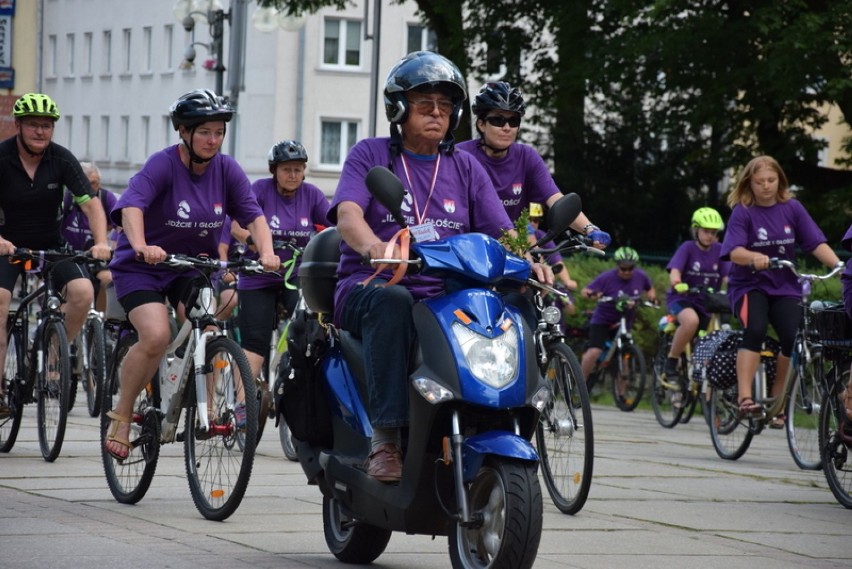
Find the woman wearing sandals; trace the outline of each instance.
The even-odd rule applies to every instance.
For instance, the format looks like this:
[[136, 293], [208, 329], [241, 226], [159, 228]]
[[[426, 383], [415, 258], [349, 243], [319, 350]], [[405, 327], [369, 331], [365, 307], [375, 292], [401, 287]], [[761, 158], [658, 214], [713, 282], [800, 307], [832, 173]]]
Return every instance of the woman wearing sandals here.
[[[833, 267], [841, 261], [829, 246], [823, 233], [800, 203], [792, 198], [787, 178], [777, 161], [770, 156], [760, 156], [751, 160], [741, 172], [727, 200], [732, 212], [722, 246], [722, 259], [732, 261], [728, 287], [729, 300], [744, 329], [743, 339], [737, 354], [736, 368], [738, 380], [739, 411], [742, 416], [762, 415], [764, 405], [752, 398], [752, 381], [760, 362], [760, 349], [770, 323], [773, 327], [781, 345], [771, 397], [779, 397], [787, 370], [795, 336], [800, 320], [799, 302], [801, 297], [800, 286], [794, 274], [786, 269], [769, 270], [771, 257], [795, 261], [797, 247], [811, 254], [827, 267]], [[783, 428], [786, 417], [782, 415], [773, 419], [772, 428]]]

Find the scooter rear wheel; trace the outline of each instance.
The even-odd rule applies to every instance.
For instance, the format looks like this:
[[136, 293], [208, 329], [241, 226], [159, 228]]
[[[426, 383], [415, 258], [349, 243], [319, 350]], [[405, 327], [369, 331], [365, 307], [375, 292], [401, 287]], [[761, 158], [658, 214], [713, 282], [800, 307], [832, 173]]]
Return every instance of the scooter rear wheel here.
[[327, 545], [332, 554], [339, 560], [345, 563], [360, 564], [369, 564], [380, 556], [386, 548], [391, 536], [391, 531], [364, 523], [356, 520], [343, 511], [341, 504], [337, 499], [323, 496], [323, 521], [324, 533]]

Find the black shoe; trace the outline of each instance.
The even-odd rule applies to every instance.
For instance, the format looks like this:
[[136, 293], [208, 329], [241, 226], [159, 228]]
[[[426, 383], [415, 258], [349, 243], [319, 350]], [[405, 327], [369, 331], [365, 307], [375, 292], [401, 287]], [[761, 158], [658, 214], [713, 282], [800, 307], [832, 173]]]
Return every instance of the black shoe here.
[[673, 358], [667, 358], [664, 368], [663, 372], [666, 377], [671, 378], [677, 377], [678, 373], [678, 360]]

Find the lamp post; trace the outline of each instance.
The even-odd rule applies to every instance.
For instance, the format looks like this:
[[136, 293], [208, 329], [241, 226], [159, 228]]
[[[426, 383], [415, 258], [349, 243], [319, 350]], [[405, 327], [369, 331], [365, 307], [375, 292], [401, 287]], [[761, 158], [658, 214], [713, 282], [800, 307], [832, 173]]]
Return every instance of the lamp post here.
[[226, 69], [223, 62], [224, 23], [231, 20], [231, 11], [225, 12], [218, 0], [177, 0], [173, 8], [174, 15], [187, 32], [192, 32], [194, 37], [195, 23], [201, 19], [205, 19], [209, 25], [210, 44], [193, 41], [186, 49], [184, 53], [185, 60], [192, 63], [196, 58], [195, 45], [200, 45], [206, 48], [215, 60], [215, 64], [212, 69], [216, 74], [215, 92], [219, 95], [223, 95], [224, 85], [224, 73]]

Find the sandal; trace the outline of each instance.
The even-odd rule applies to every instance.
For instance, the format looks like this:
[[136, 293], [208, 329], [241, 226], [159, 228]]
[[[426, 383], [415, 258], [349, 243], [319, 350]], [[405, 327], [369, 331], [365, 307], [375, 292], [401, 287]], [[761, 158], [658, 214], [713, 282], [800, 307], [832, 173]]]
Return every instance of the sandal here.
[[845, 411], [846, 418], [848, 422], [852, 423], [852, 392], [847, 388], [842, 389], [838, 394], [838, 398]]
[[755, 402], [753, 398], [749, 397], [744, 398], [739, 400], [739, 407], [738, 412], [741, 417], [749, 417], [761, 414], [763, 411], [763, 405]]
[[772, 419], [769, 425], [771, 429], [780, 429], [784, 428], [786, 423], [787, 417], [785, 413], [781, 413]]
[[112, 450], [105, 446], [106, 452], [116, 460], [122, 461], [128, 458], [132, 445], [128, 439], [117, 436], [118, 428], [124, 424], [131, 424], [131, 418], [120, 415], [113, 411], [109, 411], [106, 416], [112, 420], [107, 436], [106, 443], [114, 442], [127, 449], [127, 453], [122, 455]]

